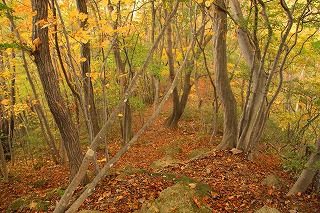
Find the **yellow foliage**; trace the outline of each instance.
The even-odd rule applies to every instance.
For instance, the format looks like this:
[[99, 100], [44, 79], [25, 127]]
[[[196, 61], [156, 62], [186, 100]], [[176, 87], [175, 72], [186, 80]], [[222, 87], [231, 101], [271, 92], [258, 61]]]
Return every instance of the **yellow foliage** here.
[[78, 13], [78, 19], [83, 22], [84, 21], [88, 18], [88, 15], [84, 13]]
[[81, 58], [80, 58], [79, 62], [81, 63], [82, 62], [86, 62], [87, 60], [87, 58], [83, 57]]
[[2, 105], [9, 105], [11, 101], [9, 100], [11, 99], [3, 99], [1, 102]]

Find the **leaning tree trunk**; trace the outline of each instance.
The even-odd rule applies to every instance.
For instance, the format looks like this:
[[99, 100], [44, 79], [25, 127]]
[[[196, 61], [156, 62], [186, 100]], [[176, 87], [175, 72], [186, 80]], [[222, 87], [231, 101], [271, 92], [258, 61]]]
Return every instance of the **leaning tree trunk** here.
[[316, 144], [316, 149], [314, 153], [312, 154], [300, 176], [293, 186], [289, 191], [287, 194], [287, 196], [296, 194], [299, 192], [305, 192], [312, 182], [314, 177], [320, 169], [319, 170], [320, 156], [320, 137], [318, 137]]
[[[224, 129], [222, 142], [217, 146], [217, 149], [221, 149], [234, 148], [237, 142], [237, 122], [236, 101], [231, 88], [228, 75], [227, 62], [226, 42], [227, 28], [227, 14], [215, 5], [213, 8], [213, 23], [214, 23], [213, 27], [215, 34], [213, 38], [214, 62], [214, 67], [215, 85], [223, 108], [224, 118]], [[225, 8], [225, 0], [218, 0], [217, 3], [218, 4]]]
[[37, 11], [36, 15], [33, 18], [33, 31], [32, 38], [34, 42], [34, 47], [35, 49], [33, 53], [38, 72], [44, 91], [48, 105], [58, 127], [66, 149], [69, 162], [71, 180], [75, 176], [81, 164], [82, 158], [82, 153], [79, 141], [79, 136], [77, 130], [65, 105], [60, 91], [58, 79], [57, 78], [52, 64], [49, 45], [48, 27], [44, 27], [41, 21], [46, 20], [48, 16], [48, 0], [31, 0], [33, 11]]

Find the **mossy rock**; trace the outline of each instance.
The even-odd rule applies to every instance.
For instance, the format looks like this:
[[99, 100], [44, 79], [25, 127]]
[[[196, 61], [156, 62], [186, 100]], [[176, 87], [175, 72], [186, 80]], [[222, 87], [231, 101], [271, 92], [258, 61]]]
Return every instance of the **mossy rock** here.
[[202, 149], [197, 149], [192, 151], [188, 156], [188, 158], [189, 160], [200, 156], [206, 153], [210, 152], [210, 149], [206, 148]]
[[151, 168], [156, 169], [156, 170], [164, 168], [171, 165], [180, 164], [181, 162], [181, 161], [171, 156], [166, 156], [162, 158], [153, 162], [151, 165]]
[[143, 213], [167, 213], [171, 212], [182, 213], [208, 213], [213, 211], [205, 205], [201, 200], [201, 196], [197, 189], [190, 186], [182, 182], [178, 182], [177, 184], [162, 191], [157, 199], [145, 202], [141, 208], [138, 212]]
[[270, 186], [277, 186], [281, 185], [281, 181], [282, 182], [280, 178], [273, 174], [268, 175], [265, 179], [262, 180], [262, 184]]
[[274, 208], [272, 208], [268, 206], [264, 205], [266, 206], [264, 206], [258, 210], [254, 212], [257, 213], [282, 213], [280, 211]]
[[167, 146], [163, 146], [160, 150], [164, 152], [165, 152], [166, 155], [170, 156], [174, 156], [179, 153], [182, 153], [182, 149], [180, 147], [176, 146], [172, 146], [166, 145]]

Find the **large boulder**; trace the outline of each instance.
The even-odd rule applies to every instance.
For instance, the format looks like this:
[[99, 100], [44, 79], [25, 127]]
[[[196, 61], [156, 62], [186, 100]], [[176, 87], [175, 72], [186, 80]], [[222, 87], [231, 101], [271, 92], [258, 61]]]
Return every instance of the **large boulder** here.
[[162, 169], [168, 166], [174, 166], [178, 165], [182, 163], [181, 161], [171, 156], [166, 156], [162, 158], [153, 162], [151, 165], [151, 169], [152, 168], [156, 170]]
[[138, 212], [141, 213], [169, 213], [173, 212], [178, 213], [210, 213], [213, 211], [205, 205], [201, 200], [201, 193], [197, 187], [197, 184], [186, 184], [182, 182], [178, 182], [177, 184], [162, 191], [157, 199], [145, 202], [141, 208]]

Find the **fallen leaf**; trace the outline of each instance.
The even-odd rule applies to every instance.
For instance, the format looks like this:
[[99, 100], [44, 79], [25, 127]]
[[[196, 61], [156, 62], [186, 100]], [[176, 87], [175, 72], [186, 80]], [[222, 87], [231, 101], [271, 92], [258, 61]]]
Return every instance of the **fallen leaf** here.
[[197, 197], [193, 197], [193, 200], [196, 204], [198, 208], [201, 208], [201, 203]]
[[243, 151], [236, 148], [232, 148], [234, 149], [231, 149], [231, 152], [234, 154], [239, 154], [243, 152]]
[[189, 187], [192, 189], [196, 188], [197, 184], [198, 183], [191, 183], [190, 182]]
[[30, 209], [34, 209], [37, 205], [37, 202], [31, 202], [29, 206]]

